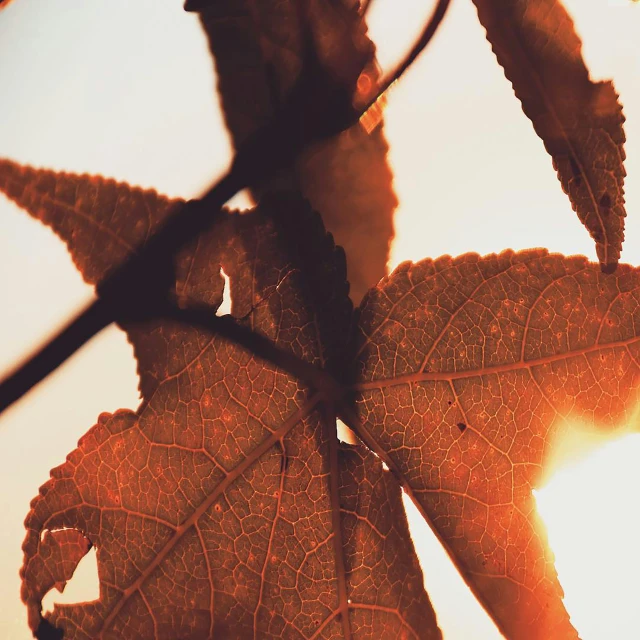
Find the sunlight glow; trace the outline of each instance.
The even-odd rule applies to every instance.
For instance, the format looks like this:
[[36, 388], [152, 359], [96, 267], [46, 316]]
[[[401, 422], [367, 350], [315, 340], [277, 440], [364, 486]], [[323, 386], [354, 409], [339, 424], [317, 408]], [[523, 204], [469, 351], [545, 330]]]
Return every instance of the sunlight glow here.
[[565, 605], [583, 640], [600, 640], [607, 638], [626, 640], [637, 638], [640, 625], [640, 610], [637, 603], [640, 590], [640, 549], [637, 543], [640, 532], [640, 512], [636, 507], [637, 492], [640, 487], [640, 434], [626, 436], [597, 449], [579, 462], [558, 471], [542, 489], [534, 492], [540, 513], [548, 530], [549, 541], [556, 557], [556, 567], [565, 595]]

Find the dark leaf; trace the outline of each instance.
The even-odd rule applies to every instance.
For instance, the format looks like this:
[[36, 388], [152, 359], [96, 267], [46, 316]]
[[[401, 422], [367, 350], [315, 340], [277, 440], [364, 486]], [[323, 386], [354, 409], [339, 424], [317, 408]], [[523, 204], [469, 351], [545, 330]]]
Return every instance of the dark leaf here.
[[[357, 10], [357, 4], [346, 0], [323, 2], [316, 0], [306, 3], [242, 0], [187, 2], [186, 9], [199, 11], [215, 61], [219, 92], [226, 121], [236, 149], [277, 111], [294, 85], [303, 68], [310, 37], [322, 67], [334, 80], [336, 92], [347, 90], [360, 105], [376, 94], [378, 77], [371, 41], [366, 37], [365, 25]], [[387, 163], [388, 147], [380, 126], [369, 134], [358, 124], [332, 139], [313, 145], [299, 156], [294, 167], [267, 181], [252, 185], [256, 196], [269, 191], [288, 190], [300, 191], [322, 215], [326, 226], [346, 250], [352, 299], [357, 300], [385, 274], [390, 242], [393, 237], [393, 213], [397, 203], [392, 187], [392, 176]]]
[[552, 158], [561, 183], [580, 219], [596, 242], [597, 255], [603, 269], [612, 270], [618, 262], [624, 237], [624, 178], [626, 174], [623, 164], [625, 158], [622, 108], [611, 82], [592, 82], [581, 54], [581, 42], [575, 31], [571, 18], [559, 0], [474, 0], [480, 20], [486, 30], [488, 39], [523, 108]]

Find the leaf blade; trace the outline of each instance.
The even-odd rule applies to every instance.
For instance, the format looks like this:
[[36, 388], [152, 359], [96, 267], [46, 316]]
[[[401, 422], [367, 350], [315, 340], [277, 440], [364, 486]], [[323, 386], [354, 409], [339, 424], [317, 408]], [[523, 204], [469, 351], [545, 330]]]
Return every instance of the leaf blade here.
[[526, 639], [577, 637], [562, 603], [562, 592], [530, 490], [540, 484], [553, 436], [574, 420], [609, 431], [625, 429], [639, 399], [640, 369], [637, 358], [640, 336], [632, 317], [640, 295], [640, 271], [621, 265], [615, 275], [605, 275], [581, 257], [566, 258], [539, 250], [482, 257], [472, 255], [402, 265], [365, 298], [360, 310], [358, 352], [356, 359], [358, 425], [390, 459], [390, 465], [410, 489], [464, 577], [506, 636]]
[[[302, 71], [306, 49], [311, 38], [319, 58], [338, 88], [346, 86], [353, 92], [363, 68], [369, 85], [369, 93], [358, 98], [365, 100], [374, 94], [378, 78], [371, 41], [366, 37], [366, 28], [352, 2], [323, 3], [311, 2], [302, 10], [291, 2], [256, 3], [251, 0], [221, 2], [188, 3], [187, 10], [198, 10], [215, 63], [219, 93], [227, 126], [236, 149], [278, 110]], [[387, 160], [388, 146], [381, 126], [369, 134], [358, 124], [336, 137], [313, 145], [300, 154], [293, 166], [266, 182], [262, 181], [250, 186], [257, 198], [269, 191], [291, 190], [302, 193], [322, 216], [326, 226], [346, 252], [352, 299], [357, 302], [386, 272], [390, 243], [394, 237], [393, 216], [397, 202], [392, 186], [392, 176]]]
[[520, 0], [503, 0], [499, 2], [473, 0], [494, 52], [526, 114], [550, 155], [562, 186], [579, 218], [595, 241], [598, 258], [604, 269], [614, 269], [619, 259], [624, 237], [624, 219], [626, 215], [624, 204], [624, 115], [612, 82], [592, 82], [581, 54], [581, 42], [575, 31], [571, 18], [559, 0], [538, 0], [531, 2]]
[[[27, 521], [22, 596], [32, 612], [32, 629], [37, 629], [40, 613], [39, 568], [43, 552], [41, 533], [49, 528], [72, 528], [96, 545], [102, 597], [97, 602], [56, 608], [46, 622], [64, 630], [66, 637], [248, 637], [315, 637], [340, 637], [350, 625], [353, 638], [366, 637], [370, 628], [412, 636], [412, 629], [428, 628], [432, 638], [440, 637], [406, 527], [398, 487], [382, 474], [381, 464], [361, 449], [350, 457], [337, 450], [340, 469], [331, 463], [331, 434], [321, 404], [327, 400], [292, 376], [204, 328], [150, 320], [137, 328], [152, 335], [139, 366], [163, 372], [137, 412], [124, 411], [101, 417], [34, 500]], [[206, 303], [221, 263], [231, 281], [233, 305], [239, 321], [310, 363], [336, 369], [344, 348], [352, 308], [346, 296], [344, 257], [324, 230], [319, 219], [299, 198], [267, 199], [253, 214], [221, 216], [213, 227], [176, 258], [176, 292], [185, 302]], [[379, 510], [366, 513], [369, 487], [359, 488], [348, 478], [377, 476], [388, 497], [375, 501]], [[336, 516], [337, 502], [330, 499], [330, 471], [342, 478], [338, 494], [351, 502], [352, 510]], [[405, 577], [390, 583], [381, 557], [398, 556]], [[344, 525], [342, 572], [334, 545], [336, 520]], [[300, 242], [292, 251], [282, 252], [282, 242], [290, 242], [284, 228]], [[371, 540], [380, 526], [391, 527], [386, 537]], [[356, 593], [365, 574], [369, 589]], [[338, 574], [342, 573], [343, 595], [338, 596]]]

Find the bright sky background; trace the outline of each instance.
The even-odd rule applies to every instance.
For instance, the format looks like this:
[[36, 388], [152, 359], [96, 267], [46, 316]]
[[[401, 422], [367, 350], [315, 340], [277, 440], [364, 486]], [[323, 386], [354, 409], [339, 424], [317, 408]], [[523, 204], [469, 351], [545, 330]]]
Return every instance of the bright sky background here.
[[[174, 196], [196, 196], [230, 161], [230, 148], [217, 103], [211, 62], [196, 17], [183, 13], [180, 0], [91, 0], [17, 0], [0, 15], [0, 156], [55, 169], [104, 174]], [[579, 223], [559, 185], [549, 160], [489, 49], [470, 0], [453, 0], [449, 15], [429, 49], [390, 98], [386, 121], [400, 206], [392, 262], [473, 250], [483, 253], [540, 246], [568, 254], [581, 253], [595, 259], [594, 245]], [[0, 530], [0, 637], [15, 640], [31, 638], [18, 592], [23, 522], [31, 498], [101, 412], [137, 406], [137, 383], [131, 351], [122, 333], [111, 327], [0, 419], [0, 484], [3, 526]], [[631, 476], [632, 460], [640, 458], [637, 435], [594, 452], [586, 450], [569, 471], [559, 472], [539, 495], [571, 613], [584, 640], [633, 638], [640, 621], [629, 618], [639, 596], [640, 559], [625, 554], [636, 550], [640, 523], [635, 507], [640, 475]], [[73, 267], [64, 247], [49, 231], [1, 198], [0, 203], [0, 299], [2, 303], [0, 370], [11, 366], [93, 294]], [[624, 1], [567, 1], [585, 43], [585, 56], [595, 78], [614, 78], [627, 114], [627, 229], [622, 261], [640, 265], [640, 48], [640, 8]], [[461, 582], [425, 526], [413, 526], [413, 534], [446, 640], [492, 640], [500, 637]], [[412, 39], [430, 5], [419, 0], [374, 0], [369, 26], [383, 67], [388, 68]]]

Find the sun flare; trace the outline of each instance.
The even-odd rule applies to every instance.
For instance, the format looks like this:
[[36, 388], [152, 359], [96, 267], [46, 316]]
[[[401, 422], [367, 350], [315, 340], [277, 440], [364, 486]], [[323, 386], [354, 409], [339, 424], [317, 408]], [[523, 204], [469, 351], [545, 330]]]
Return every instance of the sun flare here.
[[556, 557], [556, 567], [565, 595], [565, 605], [583, 640], [630, 640], [637, 637], [640, 626], [640, 610], [637, 603], [640, 592], [640, 550], [637, 543], [640, 532], [640, 513], [636, 507], [636, 497], [640, 484], [640, 434], [633, 434], [608, 443], [577, 462], [558, 470], [542, 488], [535, 492], [538, 509], [547, 528], [550, 544]]

